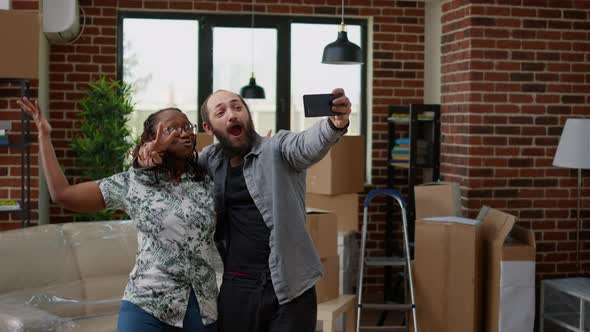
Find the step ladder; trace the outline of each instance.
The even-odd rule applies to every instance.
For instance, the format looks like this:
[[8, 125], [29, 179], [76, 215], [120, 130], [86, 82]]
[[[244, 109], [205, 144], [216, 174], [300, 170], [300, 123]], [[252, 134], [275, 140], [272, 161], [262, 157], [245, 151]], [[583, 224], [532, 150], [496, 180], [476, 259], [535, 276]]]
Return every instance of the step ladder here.
[[[406, 205], [399, 191], [392, 189], [376, 189], [370, 191], [367, 195], [364, 203], [363, 222], [361, 240], [361, 250], [359, 262], [359, 274], [357, 292], [357, 313], [356, 332], [367, 331], [400, 331], [409, 332], [409, 324], [406, 318], [405, 325], [391, 326], [361, 326], [361, 312], [364, 310], [381, 310], [386, 312], [395, 311], [405, 313], [407, 319], [407, 314], [412, 313], [413, 328], [413, 332], [418, 332], [418, 327], [414, 297], [414, 292], [410, 254], [408, 238]], [[388, 196], [394, 199], [399, 205], [401, 209], [403, 234], [403, 240], [402, 257], [367, 257], [366, 252], [368, 213], [368, 208], [370, 201], [379, 196]], [[393, 267], [403, 267], [405, 271], [404, 276], [404, 285], [409, 284], [410, 296], [410, 303], [403, 304], [385, 303], [363, 303], [363, 280], [366, 266]]]

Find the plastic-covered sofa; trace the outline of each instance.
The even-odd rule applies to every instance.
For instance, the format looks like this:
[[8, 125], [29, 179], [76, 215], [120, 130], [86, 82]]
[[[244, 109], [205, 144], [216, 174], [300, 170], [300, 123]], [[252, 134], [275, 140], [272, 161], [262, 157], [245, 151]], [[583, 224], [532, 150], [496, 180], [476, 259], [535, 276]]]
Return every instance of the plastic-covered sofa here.
[[39, 226], [4, 232], [0, 232], [0, 332], [75, 331], [116, 331], [117, 314], [128, 276], [134, 264], [137, 245], [137, 234], [134, 224], [130, 221], [95, 222], [71, 223]]
[[[0, 332], [114, 332], [116, 329], [119, 307], [129, 274], [134, 265], [137, 247], [137, 231], [134, 223], [129, 220], [56, 224], [37, 226], [4, 232], [0, 232]], [[219, 287], [222, 279], [223, 263], [217, 254], [213, 261]], [[215, 255], [218, 250], [211, 250]]]

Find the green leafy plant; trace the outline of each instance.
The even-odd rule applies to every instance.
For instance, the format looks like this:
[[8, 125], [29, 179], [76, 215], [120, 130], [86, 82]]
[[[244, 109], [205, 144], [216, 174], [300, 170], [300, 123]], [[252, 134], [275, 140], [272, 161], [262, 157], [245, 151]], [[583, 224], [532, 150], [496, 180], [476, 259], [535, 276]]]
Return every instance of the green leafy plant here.
[[[71, 146], [77, 157], [77, 164], [80, 168], [80, 175], [87, 180], [96, 180], [110, 176], [126, 170], [129, 166], [128, 152], [134, 145], [134, 141], [126, 124], [128, 115], [133, 112], [134, 105], [132, 101], [131, 87], [123, 82], [108, 80], [104, 77], [100, 77], [97, 81], [89, 83], [89, 90], [86, 91], [86, 95], [80, 102], [82, 109], [80, 114], [81, 120], [80, 134], [72, 140]], [[77, 216], [75, 220], [109, 220], [126, 218], [126, 215], [109, 210], [105, 210], [94, 213], [85, 213]]]

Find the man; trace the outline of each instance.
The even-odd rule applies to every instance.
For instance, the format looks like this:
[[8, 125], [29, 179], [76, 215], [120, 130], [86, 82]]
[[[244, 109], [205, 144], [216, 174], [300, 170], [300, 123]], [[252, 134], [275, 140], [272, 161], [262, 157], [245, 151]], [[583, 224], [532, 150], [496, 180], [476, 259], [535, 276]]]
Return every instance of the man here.
[[[220, 90], [210, 95], [202, 105], [201, 112], [204, 130], [218, 139], [219, 143], [207, 147], [199, 156], [199, 162], [213, 178], [215, 185], [215, 198], [218, 221], [216, 238], [224, 264], [224, 275], [219, 297], [219, 331], [230, 332], [250, 331], [255, 332], [296, 332], [315, 331], [317, 311], [315, 284], [321, 276], [322, 266], [306, 228], [305, 195], [305, 170], [320, 160], [347, 130], [351, 109], [349, 100], [345, 95], [334, 100], [333, 111], [341, 114], [320, 120], [307, 130], [299, 133], [280, 131], [272, 137], [261, 137], [255, 132], [250, 112], [243, 99], [238, 95], [228, 91]], [[159, 162], [159, 152], [165, 148], [166, 140], [149, 143], [141, 153], [140, 162], [147, 166]], [[345, 93], [342, 89], [334, 89], [333, 94]]]

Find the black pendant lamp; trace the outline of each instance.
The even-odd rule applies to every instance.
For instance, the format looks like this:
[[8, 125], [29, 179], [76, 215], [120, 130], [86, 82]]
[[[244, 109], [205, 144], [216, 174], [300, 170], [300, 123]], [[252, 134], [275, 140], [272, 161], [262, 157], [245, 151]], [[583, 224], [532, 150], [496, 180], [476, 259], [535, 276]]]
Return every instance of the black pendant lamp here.
[[327, 64], [347, 65], [356, 64], [362, 64], [363, 62], [361, 48], [357, 45], [349, 41], [346, 32], [343, 14], [344, 10], [344, 0], [342, 0], [341, 16], [341, 21], [337, 39], [336, 41], [329, 44], [325, 47], [323, 52], [322, 63]]
[[250, 78], [249, 84], [241, 88], [240, 93], [241, 96], [246, 99], [263, 99], [265, 98], [265, 94], [264, 89], [260, 86], [256, 84], [256, 80], [253, 71], [252, 74]]
[[257, 85], [254, 72], [254, 52], [255, 48], [254, 35], [254, 5], [255, 1], [254, 0], [252, 5], [251, 24], [251, 39], [252, 43], [251, 64], [252, 71], [250, 79], [248, 85], [242, 87], [240, 91], [241, 96], [246, 99], [265, 99], [265, 94], [264, 90], [261, 86]]

